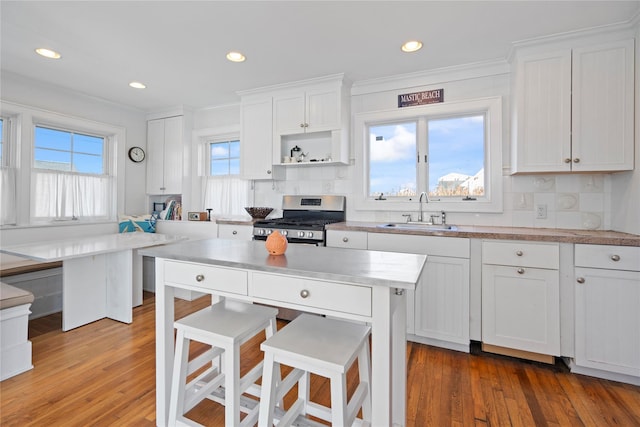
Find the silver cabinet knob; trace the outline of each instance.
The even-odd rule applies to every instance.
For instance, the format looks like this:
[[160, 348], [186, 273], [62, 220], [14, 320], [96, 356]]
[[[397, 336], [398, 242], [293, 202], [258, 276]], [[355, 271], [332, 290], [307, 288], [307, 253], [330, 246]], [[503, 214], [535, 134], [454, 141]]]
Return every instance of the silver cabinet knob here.
[[273, 172], [271, 170], [267, 170], [267, 174], [271, 174]]
[[303, 124], [302, 122], [300, 125], [301, 128], [304, 128], [305, 126], [304, 122]]
[[235, 230], [233, 230], [232, 233], [233, 235], [237, 235], [238, 232]]
[[525, 269], [523, 268], [519, 268], [516, 270], [518, 274], [523, 274], [525, 273]]
[[565, 158], [564, 161], [566, 163], [571, 163], [571, 159], [569, 158]]
[[572, 161], [575, 163], [579, 163], [580, 161], [580, 159], [578, 158], [576, 158]]
[[611, 255], [610, 259], [615, 262], [618, 262], [620, 260], [620, 256], [615, 254], [613, 255]]
[[349, 241], [348, 237], [343, 237], [342, 241], [346, 243]]
[[583, 277], [579, 277], [576, 279], [577, 283], [579, 283], [581, 284], [585, 283], [585, 279]]
[[520, 257], [523, 256], [523, 251], [518, 250], [517, 252], [516, 250], [516, 255]]
[[307, 298], [310, 294], [308, 290], [305, 289], [300, 291], [300, 296], [303, 298]]
[[195, 279], [196, 279], [197, 282], [201, 282], [205, 279], [204, 275], [200, 274], [198, 274]]

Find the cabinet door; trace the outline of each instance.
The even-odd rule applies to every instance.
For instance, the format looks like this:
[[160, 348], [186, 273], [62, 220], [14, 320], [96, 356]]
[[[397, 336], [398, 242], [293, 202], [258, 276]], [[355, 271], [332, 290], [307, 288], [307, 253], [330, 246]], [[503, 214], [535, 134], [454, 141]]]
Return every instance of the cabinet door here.
[[306, 102], [305, 106], [306, 116], [306, 132], [316, 132], [340, 129], [340, 103], [341, 101], [339, 91], [335, 89], [329, 89], [322, 91], [310, 91], [306, 93]]
[[469, 346], [469, 259], [430, 256], [429, 255], [422, 278], [415, 291], [415, 335]]
[[148, 121], [147, 134], [147, 194], [178, 194], [182, 193], [183, 148], [182, 141], [183, 121], [181, 116], [171, 118], [152, 120]]
[[576, 279], [584, 279], [583, 283], [576, 282], [575, 289], [576, 314], [575, 331], [576, 357], [575, 361], [577, 365], [640, 377], [640, 298], [640, 272], [582, 268], [575, 268]]
[[574, 49], [573, 56], [572, 158], [574, 171], [604, 171], [633, 170], [634, 163], [634, 40], [625, 40], [604, 44]]
[[514, 103], [515, 111], [513, 119], [514, 130], [512, 167], [514, 172], [544, 172], [571, 171], [571, 49], [564, 49], [559, 51], [522, 56], [517, 59], [515, 74]]
[[275, 135], [280, 135], [299, 134], [305, 132], [305, 98], [304, 91], [300, 93], [280, 96], [274, 98], [274, 117]]
[[241, 140], [240, 144], [241, 150], [241, 175], [246, 179], [271, 179], [273, 166], [272, 157], [272, 101], [269, 97], [268, 99], [252, 102], [242, 102], [241, 109]]
[[163, 171], [164, 179], [164, 194], [178, 194], [182, 193], [183, 158], [183, 144], [182, 140], [183, 130], [183, 120], [181, 116], [164, 119], [164, 167]]
[[147, 130], [147, 148], [146, 163], [147, 180], [146, 185], [148, 194], [163, 194], [164, 184], [164, 121], [161, 119], [148, 121]]
[[559, 274], [557, 270], [491, 265], [483, 264], [482, 269], [482, 341], [487, 344], [549, 355], [560, 355], [559, 296]]

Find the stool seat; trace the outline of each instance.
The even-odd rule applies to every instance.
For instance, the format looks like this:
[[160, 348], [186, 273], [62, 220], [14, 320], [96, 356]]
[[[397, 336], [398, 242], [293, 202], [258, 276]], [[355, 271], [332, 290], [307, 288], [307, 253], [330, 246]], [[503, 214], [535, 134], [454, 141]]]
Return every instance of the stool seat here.
[[[370, 398], [370, 379], [371, 375], [369, 345], [370, 327], [362, 324], [310, 315], [304, 313], [261, 344], [261, 349], [265, 352], [262, 392], [261, 393], [259, 427], [272, 426], [276, 415], [276, 405], [293, 386], [298, 382], [298, 400], [283, 414], [282, 407], [277, 411], [279, 419], [278, 426], [291, 425], [299, 416], [312, 415], [341, 426], [354, 424], [358, 410], [362, 407], [364, 420], [370, 420], [371, 409]], [[309, 373], [313, 373], [331, 379], [331, 409], [309, 401]], [[346, 373], [356, 360], [358, 360], [359, 384], [350, 401], [346, 400]], [[280, 382], [278, 376], [280, 363], [294, 368], [287, 377]]]
[[[242, 394], [246, 392], [256, 397], [260, 396], [260, 386], [255, 383], [262, 373], [262, 361], [240, 379], [240, 346], [251, 338], [264, 331], [267, 339], [276, 332], [276, 317], [278, 310], [274, 308], [225, 299], [224, 300], [178, 320], [173, 324], [177, 331], [175, 355], [169, 409], [169, 425], [200, 425], [188, 419], [183, 415], [206, 398], [225, 404], [225, 425], [242, 425], [253, 426], [257, 420], [259, 405], [255, 401], [248, 405], [245, 398], [241, 403]], [[210, 345], [211, 349], [189, 361], [189, 345], [191, 340]], [[197, 372], [197, 376], [188, 382], [186, 377]], [[247, 414], [240, 423], [240, 411]]]

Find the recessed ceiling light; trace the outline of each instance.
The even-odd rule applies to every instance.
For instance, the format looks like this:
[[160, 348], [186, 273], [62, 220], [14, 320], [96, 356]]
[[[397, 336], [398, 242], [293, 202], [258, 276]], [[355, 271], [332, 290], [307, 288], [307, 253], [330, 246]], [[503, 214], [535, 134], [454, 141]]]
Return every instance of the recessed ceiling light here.
[[57, 59], [61, 58], [61, 54], [53, 50], [45, 48], [38, 48], [34, 51], [38, 54], [44, 57], [51, 59]]
[[129, 86], [133, 88], [139, 89], [143, 89], [147, 86], [142, 83], [136, 81], [132, 81], [134, 82], [129, 83]]
[[226, 57], [229, 61], [236, 62], [241, 62], [245, 61], [245, 57], [242, 53], [233, 51], [230, 51], [226, 56]]
[[421, 42], [416, 40], [412, 40], [405, 43], [401, 46], [402, 51], [407, 52], [414, 52], [422, 48], [422, 44]]

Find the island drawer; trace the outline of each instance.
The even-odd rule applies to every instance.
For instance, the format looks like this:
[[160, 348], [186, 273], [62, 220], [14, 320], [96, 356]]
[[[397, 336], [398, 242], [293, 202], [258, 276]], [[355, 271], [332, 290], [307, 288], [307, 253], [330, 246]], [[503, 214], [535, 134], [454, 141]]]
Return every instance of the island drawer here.
[[371, 310], [372, 291], [370, 287], [336, 283], [267, 273], [252, 273], [252, 277], [249, 287], [249, 295], [256, 297], [277, 301], [295, 304], [301, 306], [318, 308], [365, 316], [371, 316]]
[[192, 263], [185, 262], [165, 261], [164, 274], [164, 278], [165, 282], [169, 282], [188, 285], [224, 292], [247, 295], [247, 277], [248, 273], [244, 271], [221, 267]]
[[575, 265], [581, 267], [621, 270], [636, 271], [640, 271], [640, 247], [615, 246], [607, 245], [597, 245], [575, 244]]
[[348, 231], [328, 230], [326, 233], [326, 245], [332, 247], [337, 247], [359, 249], [367, 249], [367, 233], [360, 231]]
[[515, 241], [483, 241], [482, 246], [482, 264], [502, 265], [524, 267], [533, 267], [549, 269], [559, 269], [559, 245], [556, 243], [535, 243]]

